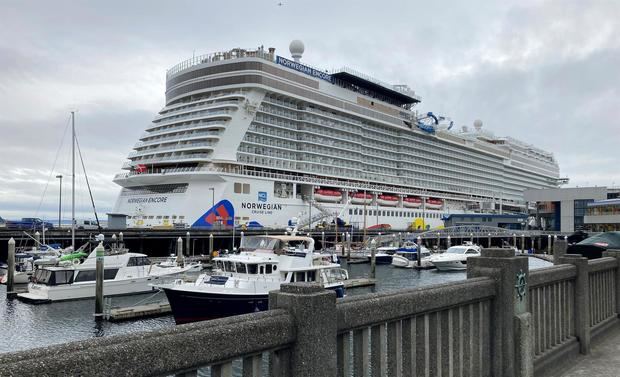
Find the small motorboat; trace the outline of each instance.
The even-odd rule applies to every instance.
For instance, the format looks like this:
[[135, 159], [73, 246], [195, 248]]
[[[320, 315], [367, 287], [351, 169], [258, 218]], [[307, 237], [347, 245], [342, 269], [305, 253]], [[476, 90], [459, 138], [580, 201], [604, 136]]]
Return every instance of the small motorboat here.
[[430, 261], [439, 271], [460, 270], [465, 270], [467, 267], [467, 258], [474, 256], [481, 256], [481, 247], [468, 242], [463, 245], [455, 246], [450, 247], [443, 253], [432, 256]]
[[396, 267], [405, 268], [434, 268], [433, 264], [430, 262], [431, 254], [427, 248], [423, 246], [421, 248], [421, 264], [419, 267], [417, 264], [417, 245], [413, 244], [416, 246], [411, 248], [411, 245], [407, 245], [407, 247], [399, 248], [393, 256], [392, 261], [392, 265]]

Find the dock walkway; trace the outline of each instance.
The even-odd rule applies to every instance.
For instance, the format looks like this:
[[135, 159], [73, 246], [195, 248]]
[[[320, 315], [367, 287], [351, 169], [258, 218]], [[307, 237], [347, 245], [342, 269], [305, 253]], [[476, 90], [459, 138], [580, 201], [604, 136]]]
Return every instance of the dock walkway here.
[[560, 377], [598, 376], [605, 377], [616, 377], [620, 375], [620, 327], [616, 326], [605, 335], [600, 341], [593, 344], [590, 355], [580, 355], [570, 364], [570, 368], [562, 371], [555, 376]]

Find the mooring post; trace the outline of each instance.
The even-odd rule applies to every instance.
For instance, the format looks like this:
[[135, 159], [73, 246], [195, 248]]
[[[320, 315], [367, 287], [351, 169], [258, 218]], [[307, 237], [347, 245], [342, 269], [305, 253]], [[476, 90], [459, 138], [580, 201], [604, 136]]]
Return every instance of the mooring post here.
[[527, 286], [529, 278], [528, 257], [524, 256], [515, 256], [513, 250], [497, 248], [482, 249], [481, 256], [468, 258], [467, 265], [467, 278], [484, 277], [492, 278], [496, 282], [497, 294], [491, 305], [490, 313], [491, 323], [491, 374], [498, 377], [510, 377], [533, 376], [533, 342], [531, 330], [531, 314], [527, 312], [529, 296]]
[[422, 239], [419, 235], [417, 238], [417, 240], [416, 257], [417, 263], [417, 267], [421, 267], [421, 255], [422, 243]]
[[209, 262], [213, 256], [214, 246], [213, 234], [211, 233], [210, 232], [209, 239]]
[[189, 231], [187, 231], [186, 234], [186, 250], [185, 255], [189, 257], [190, 255], [190, 238], [191, 236]]
[[324, 251], [325, 249], [325, 233], [323, 230], [321, 233], [321, 251]]
[[525, 251], [525, 236], [523, 233], [521, 236], [521, 252], [524, 253]]
[[40, 234], [37, 230], [34, 235], [35, 240], [35, 244], [33, 248], [34, 249], [38, 248], [40, 244]]
[[513, 233], [513, 247], [517, 248], [515, 247], [517, 247], [516, 234]]
[[8, 242], [8, 258], [7, 265], [8, 263], [7, 270], [7, 298], [13, 297], [14, 293], [14, 284], [15, 262], [15, 242], [14, 238], [10, 238]]
[[577, 266], [577, 274], [574, 291], [574, 306], [575, 312], [574, 321], [575, 334], [579, 341], [580, 353], [586, 355], [590, 353], [590, 344], [591, 334], [590, 323], [589, 270], [588, 259], [578, 254], [567, 254], [560, 258], [560, 264], [571, 264]]
[[120, 248], [124, 248], [124, 237], [123, 232], [119, 232], [119, 244], [120, 242], [119, 246]]
[[347, 245], [347, 260], [350, 260], [351, 258], [351, 233], [347, 233], [346, 239]]
[[179, 266], [183, 266], [184, 262], [183, 251], [183, 239], [180, 237], [178, 237], [177, 241], [177, 245], [176, 249], [177, 253], [177, 265]]
[[346, 254], [346, 234], [344, 233], [342, 233], [342, 238], [341, 251], [341, 255], [343, 258]]
[[371, 263], [370, 278], [375, 279], [376, 275], [376, 239], [372, 238], [370, 245], [371, 251]]
[[547, 245], [547, 253], [550, 254], [551, 254], [552, 247], [551, 240], [551, 235], [548, 235], [547, 240], [548, 244]]
[[447, 238], [446, 249], [450, 248], [451, 246], [451, 236], [448, 235]]
[[95, 250], [96, 254], [96, 274], [95, 307], [95, 319], [99, 320], [103, 318], [104, 310], [103, 289], [104, 279], [104, 247], [101, 241]]
[[[289, 360], [284, 364], [290, 368], [290, 372], [281, 370], [271, 370], [269, 375], [288, 375], [302, 377], [327, 376], [338, 376], [337, 357], [337, 327], [336, 292], [329, 290], [325, 290], [319, 283], [294, 283], [292, 284], [282, 284], [279, 291], [270, 291], [269, 296], [269, 309], [285, 309], [294, 319], [296, 340], [289, 348]], [[282, 364], [272, 359], [271, 367]]]
[[488, 237], [488, 246], [487, 246], [488, 248], [492, 247], [491, 242], [491, 235], [489, 232]]
[[557, 240], [554, 242], [553, 249], [553, 261], [554, 265], [562, 264], [561, 259], [563, 257], [566, 255], [567, 247], [567, 242], [564, 240]]
[[112, 244], [114, 249], [117, 249], [118, 247], [117, 238], [116, 234], [113, 234], [111, 238], [112, 238]]
[[240, 234], [240, 241], [239, 248], [240, 252], [241, 250], [244, 246], [245, 239], [245, 235], [244, 231], [241, 231]]

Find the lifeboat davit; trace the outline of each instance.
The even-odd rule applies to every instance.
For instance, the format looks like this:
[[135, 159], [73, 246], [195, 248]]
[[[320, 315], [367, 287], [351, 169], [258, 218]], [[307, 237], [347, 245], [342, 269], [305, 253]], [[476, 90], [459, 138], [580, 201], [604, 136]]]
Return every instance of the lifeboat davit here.
[[372, 201], [372, 195], [368, 193], [358, 192], [351, 194], [350, 199], [352, 204], [370, 204]]
[[379, 195], [377, 198], [377, 203], [382, 206], [397, 206], [398, 204], [399, 199], [397, 196], [387, 195]]
[[403, 206], [407, 208], [417, 208], [421, 207], [422, 203], [422, 199], [418, 197], [405, 197], [403, 200]]
[[427, 200], [426, 198], [426, 203], [425, 208], [428, 209], [441, 209], [443, 206], [443, 201], [440, 199], [432, 198], [428, 198]]
[[323, 189], [317, 189], [319, 190], [315, 190], [314, 197], [315, 200], [325, 202], [339, 202], [342, 198], [342, 194], [341, 192], [337, 190]]

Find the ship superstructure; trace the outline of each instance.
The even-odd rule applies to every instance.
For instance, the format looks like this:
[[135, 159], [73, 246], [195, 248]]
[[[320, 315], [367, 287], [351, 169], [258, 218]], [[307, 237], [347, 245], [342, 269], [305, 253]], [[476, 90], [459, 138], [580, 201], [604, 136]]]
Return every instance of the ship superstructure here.
[[451, 212], [490, 210], [526, 210], [522, 192], [527, 188], [558, 187], [559, 167], [552, 154], [509, 137], [497, 137], [483, 129], [478, 120], [472, 129], [453, 130], [429, 113], [436, 123], [424, 124], [425, 117], [413, 109], [421, 100], [407, 85], [390, 85], [347, 68], [328, 72], [300, 63], [304, 44], [295, 40], [290, 47], [293, 60], [277, 56], [274, 48], [238, 49], [195, 57], [171, 68], [166, 74], [166, 104], [143, 134], [123, 166], [126, 172], [116, 175], [114, 181], [123, 187], [113, 211], [129, 215], [128, 225], [139, 227], [184, 225], [206, 227], [233, 225], [284, 227], [294, 218], [303, 226], [331, 220], [336, 214], [350, 223], [369, 226], [387, 224], [397, 228], [426, 228], [442, 225], [441, 217]]

